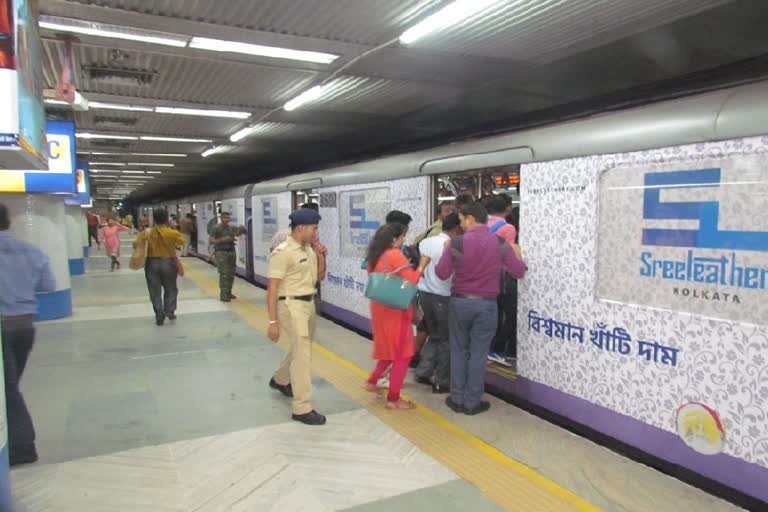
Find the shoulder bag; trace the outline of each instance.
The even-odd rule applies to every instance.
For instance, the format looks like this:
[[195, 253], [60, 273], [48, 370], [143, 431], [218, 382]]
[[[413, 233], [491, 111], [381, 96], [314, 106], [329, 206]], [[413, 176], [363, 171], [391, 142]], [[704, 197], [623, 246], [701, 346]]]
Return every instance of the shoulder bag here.
[[406, 310], [410, 307], [417, 293], [417, 287], [407, 280], [397, 276], [398, 272], [411, 266], [410, 263], [402, 266], [390, 272], [386, 272], [387, 266], [387, 257], [385, 254], [384, 272], [370, 272], [368, 282], [365, 293], [365, 297], [395, 309]]
[[141, 243], [137, 244], [134, 248], [133, 252], [129, 261], [129, 268], [133, 270], [138, 270], [145, 267], [149, 243], [149, 234], [150, 230], [146, 229], [144, 232], [144, 237]]

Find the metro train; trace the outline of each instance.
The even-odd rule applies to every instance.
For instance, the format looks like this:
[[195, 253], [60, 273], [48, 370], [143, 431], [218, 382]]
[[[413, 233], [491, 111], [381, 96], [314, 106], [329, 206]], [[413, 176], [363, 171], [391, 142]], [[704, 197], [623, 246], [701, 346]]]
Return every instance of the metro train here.
[[517, 376], [489, 371], [489, 384], [520, 401], [588, 431], [609, 437], [675, 474], [717, 491], [768, 503], [768, 321], [768, 107], [768, 81], [749, 84], [531, 129], [274, 179], [209, 194], [142, 206], [145, 215], [161, 206], [182, 215], [195, 210], [198, 224], [198, 257], [209, 259], [206, 227], [222, 211], [231, 211], [234, 223], [248, 225], [248, 235], [237, 245], [238, 274], [263, 286], [266, 282], [270, 237], [288, 226], [288, 212], [305, 201], [318, 202], [321, 216], [320, 239], [329, 249], [327, 277], [321, 288], [323, 314], [360, 330], [370, 331], [368, 300], [364, 296], [366, 277], [360, 263], [371, 236], [389, 210], [400, 209], [413, 217], [409, 238], [430, 226], [439, 202], [464, 192], [509, 194], [520, 207], [520, 244], [529, 269], [518, 290]]

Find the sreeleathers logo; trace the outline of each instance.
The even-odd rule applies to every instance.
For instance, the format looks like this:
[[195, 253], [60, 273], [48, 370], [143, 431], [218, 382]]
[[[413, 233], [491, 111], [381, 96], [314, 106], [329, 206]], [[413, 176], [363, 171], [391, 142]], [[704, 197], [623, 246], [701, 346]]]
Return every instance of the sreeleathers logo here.
[[[741, 251], [768, 252], [768, 233], [754, 230], [728, 231], [719, 229], [720, 201], [689, 201], [661, 202], [661, 191], [672, 189], [687, 189], [716, 188], [721, 186], [721, 170], [717, 168], [704, 169], [667, 172], [650, 172], [645, 175], [643, 218], [649, 220], [698, 221], [698, 229], [666, 228], [642, 228], [642, 244], [648, 246], [682, 247], [705, 249], [721, 249], [729, 251], [714, 257], [698, 255], [690, 248], [683, 260], [655, 259], [652, 251], [643, 251], [640, 256], [641, 264], [640, 275], [644, 277], [754, 289], [765, 289], [768, 279], [768, 268], [752, 267], [739, 264], [738, 258]], [[759, 216], [763, 213], [755, 210], [754, 215]]]

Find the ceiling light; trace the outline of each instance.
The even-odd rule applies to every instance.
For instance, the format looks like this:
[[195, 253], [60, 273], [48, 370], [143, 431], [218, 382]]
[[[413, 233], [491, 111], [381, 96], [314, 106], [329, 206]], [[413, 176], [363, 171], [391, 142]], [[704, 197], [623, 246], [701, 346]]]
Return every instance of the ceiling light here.
[[234, 118], [244, 119], [253, 115], [249, 112], [205, 109], [179, 108], [173, 107], [159, 107], [159, 106], [155, 108], [155, 113], [160, 113], [186, 115]]
[[62, 105], [67, 106], [71, 105], [69, 102], [65, 101], [46, 98], [45, 100], [44, 98], [44, 103], [49, 104], [58, 105]]
[[140, 162], [142, 163], [129, 163], [128, 165], [142, 166], [161, 167], [173, 167], [176, 165], [172, 163], [146, 163]]
[[134, 156], [147, 156], [168, 157], [185, 157], [189, 155], [185, 154], [175, 154], [153, 153], [129, 153], [129, 155]]
[[470, 17], [500, 0], [457, 0], [450, 4], [403, 32], [399, 39], [402, 44], [410, 44], [420, 39], [433, 32], [465, 21]]
[[161, 171], [146, 171], [147, 174], [160, 174], [163, 172]]
[[287, 102], [283, 108], [287, 111], [292, 111], [307, 103], [314, 101], [320, 98], [325, 91], [325, 86], [318, 85], [308, 90]]
[[156, 141], [179, 142], [202, 143], [210, 143], [213, 141], [209, 139], [181, 138], [179, 137], [170, 137], [148, 136], [141, 136], [140, 139], [147, 141]]
[[340, 56], [333, 54], [310, 51], [306, 51], [260, 45], [231, 41], [199, 37], [193, 37], [188, 47], [206, 50], [223, 52], [238, 53], [265, 57], [286, 59], [328, 64], [335, 60]]
[[122, 170], [119, 172], [123, 173], [128, 174], [144, 174], [144, 171], [138, 170]]
[[110, 103], [96, 102], [89, 102], [89, 108], [100, 109], [124, 110], [127, 111], [135, 111], [152, 112], [154, 108], [150, 107], [133, 105], [121, 104]]
[[111, 162], [90, 162], [88, 163], [92, 166], [123, 166], [127, 165], [125, 163]]
[[91, 139], [105, 139], [128, 140], [139, 140], [139, 138], [135, 136], [113, 135], [100, 134], [88, 133], [76, 133], [76, 138]]
[[201, 156], [205, 158], [212, 155], [220, 153], [228, 152], [234, 149], [234, 146], [215, 146], [203, 152]]
[[74, 19], [49, 16], [39, 16], [39, 27], [52, 30], [101, 37], [134, 41], [178, 47], [187, 47], [188, 37], [154, 31], [97, 23]]

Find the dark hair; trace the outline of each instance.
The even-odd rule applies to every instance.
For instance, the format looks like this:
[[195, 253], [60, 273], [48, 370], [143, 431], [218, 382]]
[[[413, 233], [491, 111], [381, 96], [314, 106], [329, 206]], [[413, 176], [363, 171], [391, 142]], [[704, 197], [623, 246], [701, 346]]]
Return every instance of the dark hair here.
[[190, 219], [194, 217], [193, 216], [191, 213], [187, 213], [185, 217]]
[[485, 210], [489, 210], [492, 202], [493, 202], [495, 196], [490, 194], [484, 196], [480, 199], [480, 203], [487, 209]]
[[406, 226], [398, 223], [389, 223], [382, 226], [375, 232], [374, 236], [367, 249], [367, 261], [370, 269], [374, 269], [379, 259], [386, 251], [392, 247], [392, 243], [406, 232]]
[[168, 221], [168, 212], [164, 209], [154, 209], [153, 212], [153, 219], [155, 224], [166, 224]]
[[463, 206], [467, 204], [473, 203], [475, 201], [473, 196], [469, 193], [465, 193], [460, 195], [456, 198], [456, 205], [459, 209]]
[[4, 204], [0, 203], [0, 230], [4, 231], [9, 229], [10, 225], [10, 220], [7, 207]]
[[460, 226], [460, 219], [458, 213], [452, 213], [445, 217], [442, 223], [442, 230], [445, 232], [452, 230]]
[[498, 214], [505, 213], [507, 208], [510, 204], [507, 199], [505, 195], [496, 195], [489, 204], [488, 209], [489, 213]]
[[385, 220], [389, 224], [401, 224], [406, 227], [411, 223], [412, 217], [406, 213], [398, 210], [393, 210], [388, 213]]
[[300, 206], [300, 208], [305, 209], [310, 209], [315, 211], [319, 211], [319, 205], [316, 203], [305, 203]]
[[220, 212], [220, 216], [225, 216], [225, 215], [229, 217], [231, 217], [231, 216], [230, 212], [226, 212], [227, 211], [223, 212]]
[[486, 208], [479, 202], [472, 203], [462, 206], [460, 213], [464, 216], [472, 216], [476, 222], [483, 224], [487, 224], [488, 214]]
[[438, 209], [439, 212], [442, 212], [443, 208], [448, 207], [454, 207], [454, 203], [451, 201], [446, 201], [439, 204]]

